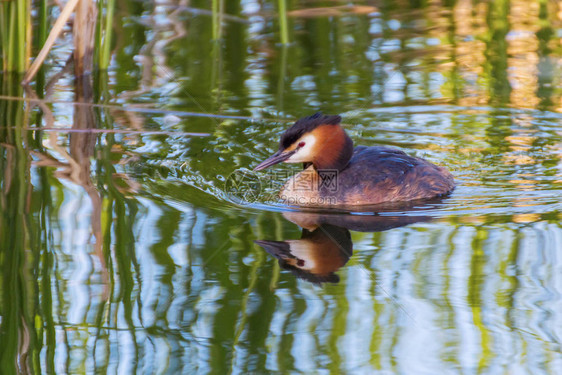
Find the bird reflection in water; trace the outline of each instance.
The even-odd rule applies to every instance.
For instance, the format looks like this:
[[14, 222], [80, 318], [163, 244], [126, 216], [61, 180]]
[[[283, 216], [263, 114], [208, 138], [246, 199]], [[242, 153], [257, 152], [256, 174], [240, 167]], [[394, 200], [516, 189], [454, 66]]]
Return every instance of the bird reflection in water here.
[[377, 214], [359, 215], [324, 213], [290, 212], [283, 213], [284, 217], [302, 228], [301, 239], [279, 241], [263, 240], [254, 241], [270, 254], [277, 258], [282, 269], [289, 270], [297, 277], [316, 284], [329, 283], [338, 283], [340, 279], [336, 272], [347, 263], [353, 253], [353, 246], [350, 231], [369, 232], [380, 232], [419, 222], [426, 222], [431, 220], [431, 216], [397, 214], [395, 210], [396, 215], [386, 211], [384, 215]]
[[334, 272], [346, 264], [352, 254], [353, 246], [349, 230], [344, 228], [324, 223], [312, 231], [303, 228], [301, 238], [296, 240], [276, 241], [260, 240], [254, 241], [279, 260], [281, 268], [289, 270], [297, 277], [315, 283], [339, 283], [339, 276]]

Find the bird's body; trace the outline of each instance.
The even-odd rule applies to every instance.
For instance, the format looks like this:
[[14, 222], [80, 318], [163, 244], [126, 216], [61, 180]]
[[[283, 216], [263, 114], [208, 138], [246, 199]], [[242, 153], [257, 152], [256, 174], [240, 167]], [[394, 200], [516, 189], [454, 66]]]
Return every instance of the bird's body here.
[[379, 146], [368, 147], [362, 146], [353, 147], [353, 143], [339, 124], [340, 116], [324, 116], [317, 114], [298, 121], [283, 134], [279, 151], [273, 156], [259, 165], [256, 169], [262, 169], [281, 161], [305, 163], [305, 169], [287, 181], [280, 193], [281, 199], [288, 204], [302, 206], [345, 206], [372, 205], [387, 202], [400, 202], [438, 197], [448, 193], [454, 189], [454, 177], [445, 169], [420, 158], [410, 156], [400, 150]]
[[354, 153], [347, 166], [341, 170], [325, 170], [317, 171], [312, 165], [288, 180], [280, 193], [281, 199], [289, 204], [305, 206], [316, 206], [339, 205], [348, 206], [423, 199], [432, 198], [445, 194], [453, 189], [454, 183], [452, 175], [443, 168], [430, 163], [423, 159], [412, 157], [399, 150], [380, 146], [369, 147], [359, 146], [354, 149]]

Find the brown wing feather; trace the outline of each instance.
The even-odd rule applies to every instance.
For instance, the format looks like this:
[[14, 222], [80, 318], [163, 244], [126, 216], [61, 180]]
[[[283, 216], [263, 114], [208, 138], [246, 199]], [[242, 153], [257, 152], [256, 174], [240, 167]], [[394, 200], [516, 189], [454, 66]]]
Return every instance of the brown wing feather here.
[[446, 194], [454, 188], [453, 176], [445, 169], [430, 163], [424, 159], [412, 157], [399, 150], [383, 147], [357, 147], [347, 168], [339, 172], [337, 192], [321, 189], [321, 196], [336, 196], [339, 204], [375, 204], [383, 202], [402, 201], [430, 198]]

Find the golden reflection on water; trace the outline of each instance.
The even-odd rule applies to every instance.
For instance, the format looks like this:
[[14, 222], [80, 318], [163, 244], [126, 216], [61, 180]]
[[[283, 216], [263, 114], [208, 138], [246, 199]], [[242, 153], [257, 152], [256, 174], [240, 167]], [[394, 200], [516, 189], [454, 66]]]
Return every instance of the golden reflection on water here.
[[[422, 32], [426, 38], [434, 38], [440, 41], [438, 46], [427, 47], [418, 50], [429, 56], [423, 57], [415, 51], [401, 51], [401, 59], [408, 60], [414, 57], [426, 62], [422, 66], [433, 63], [435, 67], [448, 81], [441, 88], [445, 100], [453, 101], [462, 106], [478, 106], [502, 103], [518, 108], [537, 108], [545, 99], [560, 103], [559, 66], [553, 53], [560, 54], [560, 39], [552, 36], [561, 23], [556, 14], [559, 8], [552, 2], [516, 1], [474, 2], [470, 0], [460, 0], [450, 10], [440, 13], [441, 7], [438, 2], [427, 7], [426, 12], [420, 17], [425, 25]], [[555, 92], [557, 99], [543, 97], [541, 91], [547, 89]], [[408, 20], [408, 14], [397, 14], [397, 18], [403, 21]], [[415, 27], [407, 37], [414, 38]], [[393, 61], [398, 57], [394, 53]], [[544, 76], [543, 82], [538, 81]], [[549, 71], [549, 67], [556, 70]]]

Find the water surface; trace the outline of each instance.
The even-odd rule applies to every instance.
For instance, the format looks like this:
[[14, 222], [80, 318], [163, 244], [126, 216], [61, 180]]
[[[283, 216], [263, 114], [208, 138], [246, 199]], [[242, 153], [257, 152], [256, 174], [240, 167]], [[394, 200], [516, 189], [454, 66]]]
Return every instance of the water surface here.
[[[561, 58], [559, 9], [553, 1], [456, 1], [419, 5], [409, 2], [374, 2], [367, 11], [338, 8], [329, 16], [314, 12], [290, 16], [290, 46], [280, 46], [275, 5], [252, 1], [226, 2], [221, 40], [215, 41], [207, 1], [192, 1], [188, 9], [163, 4], [133, 1], [120, 4], [114, 55], [109, 72], [94, 74], [93, 86], [78, 92], [73, 77], [62, 76], [48, 90], [38, 82], [27, 93], [18, 85], [19, 77], [1, 76], [0, 121], [0, 276], [0, 367], [3, 373], [404, 373], [408, 374], [477, 373], [556, 373], [562, 370], [561, 342], [562, 204]], [[318, 111], [342, 114], [345, 127], [357, 145], [390, 145], [449, 168], [459, 185], [451, 195], [439, 201], [363, 212], [361, 216], [342, 212], [302, 213], [271, 201], [283, 174], [297, 171], [297, 166], [278, 166], [256, 201], [234, 199], [224, 183], [236, 170], [248, 170], [276, 150], [279, 134], [296, 119]], [[305, 243], [312, 237], [321, 243], [316, 261], [324, 266], [321, 276], [295, 267], [280, 249]], [[61, 41], [45, 73], [47, 82], [58, 73], [68, 51]], [[298, 2], [292, 11], [311, 6]], [[46, 101], [29, 101], [36, 95]]]

